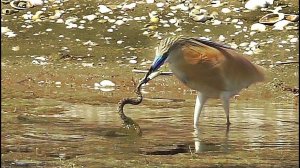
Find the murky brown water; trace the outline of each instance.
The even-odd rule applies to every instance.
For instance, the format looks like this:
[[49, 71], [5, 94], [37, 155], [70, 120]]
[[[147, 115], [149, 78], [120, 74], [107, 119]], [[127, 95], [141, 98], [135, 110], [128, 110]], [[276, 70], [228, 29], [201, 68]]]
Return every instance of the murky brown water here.
[[[18, 35], [10, 39], [1, 33], [1, 92], [1, 128], [1, 163], [2, 167], [299, 167], [299, 117], [298, 98], [292, 93], [274, 87], [274, 77], [291, 87], [298, 87], [298, 64], [275, 65], [276, 61], [299, 61], [299, 42], [290, 43], [291, 36], [299, 38], [297, 30], [274, 31], [269, 25], [267, 31], [250, 35], [250, 26], [268, 12], [259, 11], [224, 14], [220, 12], [223, 7], [231, 8], [244, 6], [242, 2], [236, 0], [217, 8], [210, 7], [208, 1], [201, 1], [201, 5], [210, 12], [218, 11], [217, 19], [222, 21], [227, 18], [238, 19], [243, 22], [242, 28], [247, 26], [247, 31], [242, 31], [229, 22], [214, 27], [211, 23], [202, 24], [189, 19], [187, 13], [177, 12], [175, 16], [184, 20], [181, 31], [174, 31], [178, 28], [173, 26], [166, 28], [159, 25], [157, 30], [151, 32], [152, 36], [142, 35], [149, 21], [131, 21], [117, 28], [113, 34], [106, 31], [114, 24], [98, 22], [101, 18], [84, 23], [85, 29], [66, 29], [66, 25], [47, 21], [37, 22], [25, 22], [21, 16], [30, 10], [21, 11], [11, 15], [1, 15], [2, 27], [7, 26]], [[250, 55], [251, 59], [266, 68], [268, 81], [250, 87], [242, 92], [237, 100], [231, 100], [230, 112], [232, 125], [227, 129], [224, 111], [219, 100], [209, 100], [201, 114], [199, 130], [194, 130], [192, 126], [195, 92], [186, 87], [172, 76], [160, 76], [144, 87], [144, 101], [138, 106], [125, 105], [125, 113], [139, 123], [144, 135], [140, 137], [121, 128], [121, 121], [117, 113], [117, 102], [123, 98], [134, 96], [134, 82], [144, 75], [132, 73], [132, 69], [147, 69], [150, 63], [142, 64], [154, 58], [154, 48], [159, 40], [154, 35], [156, 31], [164, 36], [173, 33], [192, 36], [205, 36], [217, 41], [220, 35], [226, 36], [225, 43], [235, 42], [237, 44], [254, 41], [260, 44], [261, 53]], [[54, 7], [51, 0], [47, 7], [45, 17], [52, 15], [56, 9], [67, 10], [62, 16], [63, 20], [75, 15], [79, 17], [97, 12], [99, 3], [115, 6], [122, 2], [92, 1], [66, 1], [59, 7]], [[145, 16], [157, 7], [153, 4], [138, 3], [136, 9], [128, 12], [128, 17]], [[279, 1], [276, 5], [291, 5], [283, 9], [283, 12], [297, 14], [299, 9], [298, 1]], [[116, 85], [113, 91], [105, 91], [94, 88], [94, 84], [106, 79], [113, 81]], [[61, 57], [60, 52], [66, 46], [70, 51], [66, 58]], [[45, 65], [34, 64], [38, 57], [46, 58]], [[89, 40], [98, 43], [97, 47], [82, 45]], [[170, 19], [164, 15], [171, 11], [167, 9], [158, 13], [165, 19]], [[129, 61], [133, 56], [137, 56], [137, 63], [132, 65]], [[42, 7], [30, 8], [33, 14]], [[124, 14], [115, 11], [111, 18]], [[90, 68], [84, 63], [94, 63]], [[123, 44], [117, 44], [117, 40], [123, 40]], [[247, 48], [240, 47], [241, 54]], [[208, 27], [212, 32], [204, 32]], [[1, 9], [10, 7], [4, 4]], [[292, 26], [299, 26], [296, 21]], [[23, 26], [33, 25], [28, 29]], [[163, 70], [168, 71], [167, 65]], [[51, 27], [52, 31], [45, 31]], [[18, 46], [19, 50], [14, 49]]]

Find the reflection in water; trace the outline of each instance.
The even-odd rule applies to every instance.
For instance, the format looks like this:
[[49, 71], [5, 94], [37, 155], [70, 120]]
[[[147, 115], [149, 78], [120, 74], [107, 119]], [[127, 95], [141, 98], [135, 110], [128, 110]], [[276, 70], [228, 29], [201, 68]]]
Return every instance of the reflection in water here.
[[[192, 121], [193, 106], [188, 107], [184, 106], [181, 108], [153, 108], [146, 106], [127, 106], [128, 115], [134, 119], [140, 126], [144, 133], [140, 140], [136, 145], [142, 148], [148, 148], [153, 145], [158, 148], [167, 146], [167, 151], [169, 151], [168, 146], [175, 144], [182, 144], [186, 145], [183, 151], [189, 152], [188, 148], [195, 145], [195, 153], [209, 151], [230, 152], [240, 148], [247, 150], [253, 150], [258, 148], [275, 147], [286, 148], [293, 147], [297, 147], [298, 137], [298, 110], [291, 104], [279, 104], [263, 103], [243, 102], [241, 101], [237, 103], [232, 102], [231, 115], [232, 124], [226, 129], [225, 116], [221, 105], [211, 103], [200, 118], [200, 124], [198, 129], [194, 130], [193, 136], [189, 130], [193, 130]], [[117, 108], [110, 105], [96, 106], [80, 104], [73, 104], [63, 103], [62, 106], [67, 109], [66, 115], [81, 117], [83, 123], [90, 123], [102, 129], [121, 128], [121, 121], [117, 113]], [[175, 152], [182, 152], [176, 148]], [[174, 102], [169, 102], [171, 107]]]
[[229, 148], [228, 140], [229, 136], [230, 125], [228, 125], [226, 126], [225, 135], [225, 139], [223, 143], [219, 145], [212, 143], [207, 143], [201, 142], [201, 138], [200, 131], [199, 127], [195, 128], [194, 127], [193, 137], [195, 144], [195, 153], [198, 153], [210, 151], [217, 151], [228, 152]]

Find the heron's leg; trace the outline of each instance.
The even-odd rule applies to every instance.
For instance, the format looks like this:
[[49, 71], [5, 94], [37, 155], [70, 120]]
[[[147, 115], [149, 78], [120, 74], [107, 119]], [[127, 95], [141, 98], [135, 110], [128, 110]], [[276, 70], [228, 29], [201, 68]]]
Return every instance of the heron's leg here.
[[197, 128], [200, 114], [204, 104], [205, 104], [205, 103], [207, 99], [207, 97], [202, 94], [199, 92], [198, 92], [196, 100], [194, 115], [194, 128]]
[[229, 106], [230, 102], [229, 104], [230, 97], [230, 93], [226, 92], [223, 92], [220, 97], [222, 102], [223, 106], [226, 116], [227, 126], [229, 126], [231, 124], [229, 118]]

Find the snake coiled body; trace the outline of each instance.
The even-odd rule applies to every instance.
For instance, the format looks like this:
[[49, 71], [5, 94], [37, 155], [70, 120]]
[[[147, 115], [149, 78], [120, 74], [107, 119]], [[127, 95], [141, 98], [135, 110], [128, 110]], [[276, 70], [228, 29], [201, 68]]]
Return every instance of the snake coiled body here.
[[141, 87], [143, 83], [144, 82], [140, 82], [138, 86], [136, 88], [135, 92], [137, 96], [137, 98], [126, 98], [122, 99], [119, 103], [118, 112], [123, 122], [123, 125], [125, 128], [130, 130], [133, 129], [137, 132], [138, 135], [141, 135], [142, 133], [142, 132], [138, 124], [133, 120], [129, 117], [127, 117], [124, 113], [123, 109], [126, 104], [138, 105], [139, 104], [142, 102], [143, 98], [141, 91]]

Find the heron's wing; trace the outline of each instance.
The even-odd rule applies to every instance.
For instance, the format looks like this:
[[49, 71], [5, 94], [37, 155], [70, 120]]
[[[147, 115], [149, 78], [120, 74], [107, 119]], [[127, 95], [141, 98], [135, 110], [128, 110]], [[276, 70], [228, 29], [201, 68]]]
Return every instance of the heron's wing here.
[[220, 48], [225, 48], [234, 50], [233, 48], [227, 45], [219, 43], [204, 39], [200, 38], [193, 38], [193, 40], [195, 40], [206, 45], [211, 46], [209, 47]]
[[218, 65], [224, 61], [225, 57], [223, 57], [221, 52], [217, 49], [204, 44], [199, 42], [188, 42], [183, 45], [181, 49], [183, 56], [185, 60], [188, 64], [205, 64], [211, 67], [211, 68], [217, 65]]
[[[181, 49], [184, 60], [187, 65], [186, 68], [192, 67], [198, 71], [192, 76], [196, 79], [205, 78], [206, 82], [211, 85], [226, 90], [233, 90], [240, 89], [246, 87], [255, 82], [262, 81], [264, 78], [263, 72], [260, 67], [253, 64], [244, 56], [239, 54], [235, 51], [225, 47], [217, 46], [217, 48], [215, 44], [206, 45], [209, 43], [203, 43], [197, 40], [190, 40], [184, 44]], [[201, 77], [196, 75], [201, 73]]]

